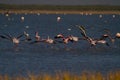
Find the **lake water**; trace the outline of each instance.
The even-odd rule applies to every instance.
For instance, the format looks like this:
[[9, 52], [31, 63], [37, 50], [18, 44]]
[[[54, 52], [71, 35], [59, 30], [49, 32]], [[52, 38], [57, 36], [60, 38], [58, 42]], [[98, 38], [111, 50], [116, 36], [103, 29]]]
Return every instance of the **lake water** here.
[[[8, 40], [7, 40], [0, 38], [0, 74], [17, 75], [24, 75], [30, 72], [36, 74], [44, 72], [44, 73], [48, 73], [53, 74], [58, 71], [65, 72], [63, 71], [68, 71], [74, 73], [78, 73], [78, 74], [83, 71], [95, 71], [105, 73], [109, 71], [113, 71], [120, 70], [120, 39], [117, 39], [113, 45], [111, 42], [109, 42], [110, 46], [111, 47], [109, 47], [105, 45], [97, 45], [95, 49], [95, 47], [90, 47], [90, 46], [87, 41], [80, 41], [75, 43], [63, 44], [48, 44], [44, 43], [34, 44], [29, 44], [29, 42], [21, 42], [18, 47], [19, 48], [15, 49], [13, 44]], [[71, 14], [39, 14], [41, 15], [33, 14], [11, 14], [8, 16], [3, 15], [5, 14], [0, 14], [0, 35], [6, 34], [10, 34], [13, 36], [17, 36], [25, 31], [27, 31], [30, 35], [33, 41], [34, 41], [35, 32], [38, 31], [41, 38], [45, 38], [49, 37], [54, 39], [54, 36], [60, 33], [64, 34], [65, 36], [72, 35], [82, 37], [80, 33], [80, 31], [77, 26], [81, 25], [85, 26], [88, 35], [92, 37], [98, 38], [104, 33], [103, 29], [110, 29], [112, 35], [115, 35], [115, 33], [120, 32], [120, 15], [116, 15], [110, 14], [111, 15], [104, 14], [101, 18], [99, 14], [95, 15], [91, 15]], [[62, 18], [60, 20], [58, 23], [57, 18], [58, 16]], [[22, 15], [24, 17], [24, 21], [21, 20]]]

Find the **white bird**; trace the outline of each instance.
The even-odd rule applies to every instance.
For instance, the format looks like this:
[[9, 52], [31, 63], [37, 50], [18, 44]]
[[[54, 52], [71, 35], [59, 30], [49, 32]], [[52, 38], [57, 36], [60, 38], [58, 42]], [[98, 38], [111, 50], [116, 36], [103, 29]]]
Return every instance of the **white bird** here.
[[24, 17], [23, 15], [21, 18], [21, 19], [23, 22], [25, 18]]
[[115, 15], [112, 15], [113, 18], [115, 18]]
[[58, 22], [62, 19], [61, 18], [59, 15], [57, 18], [57, 22]]
[[102, 18], [104, 16], [100, 15], [99, 14], [99, 18]]

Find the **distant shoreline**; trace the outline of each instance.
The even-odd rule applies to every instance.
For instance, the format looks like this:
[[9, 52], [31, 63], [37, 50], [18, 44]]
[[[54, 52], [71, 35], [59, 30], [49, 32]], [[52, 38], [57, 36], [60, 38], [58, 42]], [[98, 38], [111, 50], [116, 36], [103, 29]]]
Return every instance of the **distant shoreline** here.
[[116, 6], [104, 5], [73, 5], [75, 6], [71, 5], [20, 5], [10, 4], [12, 5], [8, 4], [0, 4], [0, 13], [15, 13], [22, 14], [20, 13], [24, 14], [28, 14], [26, 13], [31, 14], [87, 14], [85, 15], [90, 14], [120, 14], [120, 6]]
[[90, 10], [86, 11], [82, 11], [68, 10], [59, 10], [61, 11], [55, 10], [0, 10], [0, 13], [4, 13], [2, 14], [6, 13], [10, 13], [23, 14], [87, 14], [85, 15], [94, 14], [120, 14], [120, 11], [91, 11], [93, 10], [89, 11]]

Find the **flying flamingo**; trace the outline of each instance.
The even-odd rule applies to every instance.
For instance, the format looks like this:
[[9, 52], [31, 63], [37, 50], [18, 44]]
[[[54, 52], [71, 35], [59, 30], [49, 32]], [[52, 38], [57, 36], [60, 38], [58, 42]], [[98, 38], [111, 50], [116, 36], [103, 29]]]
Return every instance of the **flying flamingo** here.
[[80, 40], [86, 40], [84, 38], [80, 38], [76, 36], [70, 35], [66, 37], [63, 36], [65, 35], [59, 34], [54, 37], [55, 39], [60, 38], [62, 39], [63, 43], [65, 43], [65, 44], [69, 42], [78, 42]]
[[115, 39], [120, 38], [120, 33], [118, 32], [116, 33], [114, 37], [112, 37], [110, 30], [106, 29], [105, 31], [108, 33], [102, 35], [100, 39], [104, 39], [109, 38], [112, 43], [116, 42], [115, 41]]
[[107, 41], [103, 39], [94, 39], [90, 37], [87, 36], [85, 29], [83, 26], [81, 26], [79, 27], [82, 32], [81, 33], [82, 36], [89, 42], [91, 46], [96, 46], [98, 44], [106, 44], [108, 47], [109, 45]]
[[41, 39], [38, 32], [35, 32], [35, 41], [34, 41], [29, 44], [40, 43], [38, 42], [43, 42], [43, 39]]
[[9, 34], [4, 34], [6, 35], [0, 35], [1, 38], [9, 40], [15, 45], [16, 48], [20, 42], [20, 38], [24, 35], [23, 34], [18, 36], [19, 37], [13, 37]]
[[62, 41], [58, 41], [56, 42], [67, 44], [70, 40], [71, 42], [72, 38], [70, 39], [69, 35], [68, 37], [64, 37], [64, 35], [63, 34], [59, 34], [57, 35], [53, 38], [58, 39], [62, 39]]
[[56, 41], [50, 38], [49, 39], [49, 35], [47, 39], [43, 39], [42, 41], [46, 43], [52, 44], [56, 44]]

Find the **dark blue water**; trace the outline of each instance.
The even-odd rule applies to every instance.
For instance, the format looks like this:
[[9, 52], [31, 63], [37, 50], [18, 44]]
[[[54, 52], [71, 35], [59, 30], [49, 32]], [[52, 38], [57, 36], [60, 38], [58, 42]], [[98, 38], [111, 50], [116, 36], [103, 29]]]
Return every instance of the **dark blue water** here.
[[[30, 72], [36, 74], [44, 72], [45, 73], [49, 73], [53, 74], [58, 71], [68, 71], [74, 73], [79, 73], [83, 71], [98, 71], [104, 73], [108, 72], [109, 71], [115, 71], [120, 69], [120, 39], [117, 39], [114, 44], [110, 43], [110, 47], [109, 47], [105, 45], [99, 45], [95, 48], [96, 47], [90, 47], [90, 45], [85, 41], [80, 41], [76, 43], [70, 43], [66, 45], [64, 44], [50, 44], [42, 43], [30, 45], [29, 42], [21, 42], [18, 47], [17, 50], [14, 46], [10, 41], [0, 38], [0, 74], [18, 75], [20, 74], [24, 75]], [[112, 16], [114, 15], [102, 15], [102, 18], [99, 17], [99, 15], [86, 15], [74, 14], [76, 15], [70, 14], [39, 14], [41, 15], [33, 14], [10, 14], [7, 18], [4, 14], [0, 14], [0, 33], [1, 35], [6, 34], [10, 34], [13, 36], [18, 36], [18, 35], [23, 33], [23, 31], [27, 31], [29, 33], [33, 40], [34, 40], [35, 33], [37, 30], [42, 38], [46, 38], [49, 36], [50, 38], [54, 38], [54, 36], [60, 33], [61, 33], [67, 36], [68, 35], [72, 35], [81, 37], [80, 30], [76, 26], [80, 25], [84, 25], [86, 29], [89, 36], [97, 38], [98, 37], [104, 33], [103, 29], [110, 29], [112, 35], [115, 35], [115, 33], [120, 32], [120, 15], [115, 15], [115, 17]], [[60, 15], [61, 19], [58, 23], [56, 19]], [[24, 21], [20, 20], [23, 15], [25, 17]]]

